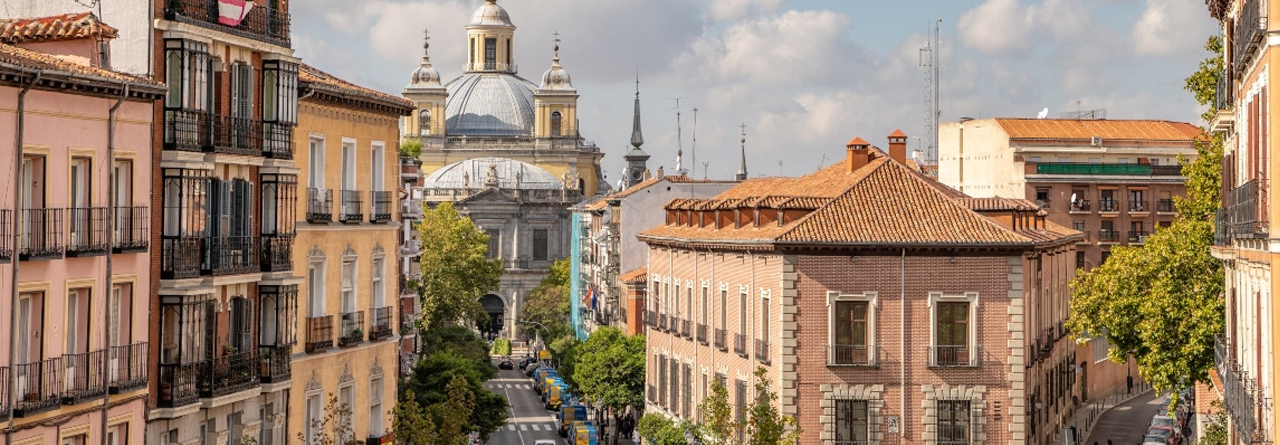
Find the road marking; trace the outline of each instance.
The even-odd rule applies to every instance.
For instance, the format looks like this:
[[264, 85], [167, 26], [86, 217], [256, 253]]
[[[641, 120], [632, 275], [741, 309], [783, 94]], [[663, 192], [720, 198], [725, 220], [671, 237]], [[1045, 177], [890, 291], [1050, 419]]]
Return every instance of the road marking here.
[[522, 387], [520, 388], [525, 389], [531, 389], [531, 386], [529, 384], [525, 384], [520, 386]]
[[517, 427], [513, 424], [508, 424], [508, 427], [509, 431], [514, 431], [516, 428]]
[[522, 424], [520, 426], [520, 430], [523, 431], [527, 431], [528, 429], [528, 425]]

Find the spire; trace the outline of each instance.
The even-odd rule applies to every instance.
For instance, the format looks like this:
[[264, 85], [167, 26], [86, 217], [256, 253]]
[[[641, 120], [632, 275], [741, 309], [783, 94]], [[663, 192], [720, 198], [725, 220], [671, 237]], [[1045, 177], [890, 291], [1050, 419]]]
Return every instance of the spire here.
[[746, 126], [744, 122], [741, 126], [742, 130], [741, 147], [741, 153], [739, 169], [734, 178], [738, 181], [743, 181], [747, 179], [747, 172], [745, 150], [745, 144]]
[[550, 90], [572, 90], [573, 88], [569, 74], [561, 66], [558, 54], [560, 40], [558, 32], [554, 32], [554, 37], [553, 58], [551, 68], [544, 73], [539, 89]]
[[641, 130], [640, 101], [639, 98], [639, 85], [638, 74], [637, 72], [636, 85], [636, 90], [634, 104], [633, 131], [631, 138], [631, 144], [635, 149], [639, 149], [644, 142]]
[[423, 47], [424, 51], [420, 67], [414, 71], [411, 77], [411, 87], [437, 87], [441, 86], [439, 73], [433, 68], [429, 59], [428, 49], [429, 47], [429, 30], [423, 29], [424, 39]]

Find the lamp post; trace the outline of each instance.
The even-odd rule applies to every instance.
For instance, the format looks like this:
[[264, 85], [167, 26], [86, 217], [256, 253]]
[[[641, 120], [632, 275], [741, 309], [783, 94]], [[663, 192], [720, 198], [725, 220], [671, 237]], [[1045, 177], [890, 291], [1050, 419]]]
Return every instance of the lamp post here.
[[[532, 321], [526, 320], [517, 320], [518, 323], [525, 324], [532, 324], [542, 328], [542, 329], [550, 331], [547, 327], [540, 323]], [[537, 331], [535, 331], [535, 339], [534, 344], [540, 344], [539, 337]]]

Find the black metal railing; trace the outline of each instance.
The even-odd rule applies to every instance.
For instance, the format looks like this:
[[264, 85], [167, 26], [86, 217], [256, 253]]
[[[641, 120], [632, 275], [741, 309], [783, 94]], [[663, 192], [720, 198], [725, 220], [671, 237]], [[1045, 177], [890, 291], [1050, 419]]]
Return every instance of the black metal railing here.
[[8, 209], [0, 210], [0, 263], [6, 263], [13, 260], [14, 249], [13, 248], [13, 211]]
[[875, 345], [855, 345], [829, 344], [827, 347], [827, 366], [876, 366], [878, 363], [878, 354], [879, 348]]
[[708, 325], [700, 323], [696, 325], [696, 340], [700, 343], [705, 345], [708, 344], [708, 338], [707, 333]]
[[738, 355], [743, 357], [747, 357], [746, 339], [745, 335], [741, 334], [735, 334], [734, 339], [734, 352]]
[[182, 279], [199, 277], [201, 272], [204, 238], [189, 236], [168, 237], [162, 237], [161, 279]]
[[1214, 215], [1214, 240], [1216, 246], [1230, 246], [1232, 238], [1229, 233], [1229, 228], [1226, 223], [1227, 219], [1225, 209], [1216, 209]]
[[0, 366], [0, 420], [8, 420], [10, 417], [10, 400], [9, 396], [10, 386], [10, 367], [6, 366]]
[[726, 342], [726, 331], [723, 329], [713, 329], [713, 342], [715, 347], [723, 351], [727, 349]]
[[87, 208], [67, 208], [69, 224], [68, 241], [65, 251], [66, 257], [78, 257], [100, 255], [106, 254], [110, 247], [107, 229], [108, 207], [91, 207]]
[[114, 253], [121, 253], [144, 252], [149, 248], [149, 225], [150, 207], [144, 207], [134, 206], [132, 207], [116, 207], [112, 230], [112, 248]]
[[167, 0], [165, 10], [165, 19], [184, 22], [263, 41], [281, 46], [290, 46], [290, 17], [288, 13], [279, 9], [261, 5], [255, 5], [242, 20], [234, 24], [221, 22], [220, 17], [218, 0]]
[[1107, 230], [1106, 229], [1098, 231], [1098, 240], [1101, 242], [1119, 242], [1120, 238], [1119, 231], [1115, 230]]
[[1229, 110], [1233, 108], [1234, 104], [1233, 96], [1234, 92], [1234, 88], [1230, 81], [1230, 77], [1228, 72], [1220, 73], [1215, 89], [1215, 94], [1213, 103], [1216, 110]]
[[348, 190], [341, 190], [340, 213], [339, 221], [345, 223], [357, 223], [362, 221], [363, 217], [362, 209], [363, 205], [360, 191]]
[[770, 364], [770, 344], [767, 340], [755, 339], [755, 357], [757, 361], [766, 364]]
[[273, 122], [262, 122], [263, 144], [262, 155], [268, 159], [293, 160], [292, 142], [293, 124]]
[[261, 271], [266, 272], [286, 272], [292, 270], [292, 249], [294, 237], [290, 235], [263, 235], [261, 238]]
[[972, 347], [968, 346], [940, 345], [929, 346], [929, 367], [976, 367], [981, 366], [981, 346]]
[[1266, 238], [1269, 231], [1269, 227], [1266, 189], [1267, 185], [1265, 179], [1255, 179], [1231, 190], [1227, 198], [1227, 204], [1224, 209], [1229, 238]]
[[681, 320], [680, 327], [680, 335], [688, 339], [691, 339], [693, 334], [692, 331], [692, 324], [691, 320], [683, 319], [685, 320]]
[[392, 217], [393, 199], [393, 192], [387, 191], [370, 191], [370, 222], [378, 223], [390, 221]]
[[19, 251], [19, 259], [24, 261], [33, 260], [45, 260], [62, 258], [64, 249], [63, 232], [64, 228], [63, 209], [49, 209], [26, 209], [22, 210], [21, 228], [24, 234]]
[[168, 408], [179, 407], [198, 401], [200, 394], [198, 382], [201, 370], [206, 366], [205, 361], [180, 364], [172, 364], [160, 363], [159, 368], [159, 383], [158, 406]]
[[325, 315], [317, 317], [308, 317], [306, 325], [306, 338], [305, 351], [311, 353], [323, 351], [333, 347], [333, 315]]
[[658, 318], [657, 328], [662, 331], [668, 331], [668, 316], [665, 314], [660, 314], [656, 317]]
[[365, 328], [364, 311], [357, 311], [355, 312], [347, 312], [340, 314], [340, 319], [341, 323], [338, 344], [341, 347], [357, 344], [364, 341], [365, 337], [364, 328]]
[[655, 311], [647, 310], [642, 313], [642, 323], [651, 327], [657, 327], [657, 316]]
[[1131, 212], [1148, 212], [1151, 210], [1149, 202], [1144, 200], [1130, 200], [1128, 203], [1128, 210]]
[[1236, 18], [1234, 32], [1232, 36], [1232, 50], [1233, 60], [1232, 65], [1239, 74], [1247, 68], [1261, 42], [1264, 40], [1266, 28], [1266, 14], [1262, 12], [1259, 0], [1244, 0]]
[[148, 381], [147, 363], [148, 353], [148, 342], [136, 342], [131, 344], [114, 346], [110, 348], [107, 379], [108, 393], [117, 394], [147, 387]]
[[313, 223], [327, 223], [333, 221], [333, 193], [331, 189], [307, 188], [307, 208], [306, 221]]
[[1174, 212], [1175, 210], [1174, 200], [1170, 198], [1168, 199], [1158, 199], [1156, 202], [1156, 212]]
[[1083, 238], [1076, 242], [1079, 244], [1086, 244], [1091, 243], [1093, 236], [1091, 232], [1082, 230], [1081, 231]]
[[1144, 243], [1149, 235], [1149, 231], [1129, 231], [1127, 239], [1129, 243], [1141, 244]]
[[211, 115], [212, 129], [213, 133], [212, 137], [211, 152], [220, 153], [255, 156], [259, 156], [263, 154], [262, 143], [262, 122], [254, 119], [215, 114]]
[[13, 416], [19, 418], [53, 410], [60, 406], [63, 387], [62, 373], [63, 369], [62, 357], [55, 357], [32, 363], [20, 364], [12, 366], [13, 377], [16, 381], [15, 402]]
[[391, 315], [391, 307], [380, 307], [371, 309], [371, 322], [369, 336], [369, 341], [375, 341], [389, 337], [393, 334]]
[[399, 321], [400, 329], [400, 335], [403, 336], [414, 335], [417, 333], [416, 320], [417, 314], [404, 309], [412, 305], [402, 305]]
[[200, 396], [204, 398], [217, 397], [249, 389], [259, 385], [260, 380], [259, 371], [259, 352], [253, 349], [235, 352], [207, 361], [200, 380]]
[[162, 149], [176, 151], [203, 152], [209, 144], [210, 137], [209, 126], [210, 113], [206, 111], [195, 110], [165, 109], [164, 144]]
[[1078, 199], [1072, 202], [1069, 209], [1070, 212], [1087, 212], [1091, 211], [1092, 204], [1091, 201], [1083, 199]]
[[1112, 199], [1102, 199], [1097, 202], [1098, 210], [1100, 212], [1109, 212], [1114, 213], [1120, 211], [1120, 206], [1119, 201]]
[[263, 345], [259, 346], [261, 364], [259, 378], [261, 383], [278, 383], [290, 380], [291, 376], [291, 354], [292, 344], [286, 345]]
[[261, 271], [260, 267], [259, 240], [257, 236], [230, 236], [224, 237], [209, 238], [205, 244], [208, 251], [206, 255], [208, 261], [202, 268], [204, 273], [215, 275], [222, 275], [252, 273]]
[[104, 397], [107, 392], [106, 379], [102, 372], [107, 353], [106, 349], [88, 352], [63, 355], [65, 389], [62, 395], [62, 404], [73, 405]]

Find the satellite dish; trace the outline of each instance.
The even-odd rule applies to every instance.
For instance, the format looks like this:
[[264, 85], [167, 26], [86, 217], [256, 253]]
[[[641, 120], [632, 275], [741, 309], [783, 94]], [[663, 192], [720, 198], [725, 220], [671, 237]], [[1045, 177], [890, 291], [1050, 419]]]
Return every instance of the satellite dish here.
[[1073, 193], [1071, 197], [1071, 203], [1073, 203], [1077, 202], [1077, 194], [1075, 193]]
[[1038, 119], [1043, 119], [1047, 117], [1049, 111], [1047, 107], [1046, 107], [1039, 112], [1037, 116]]

